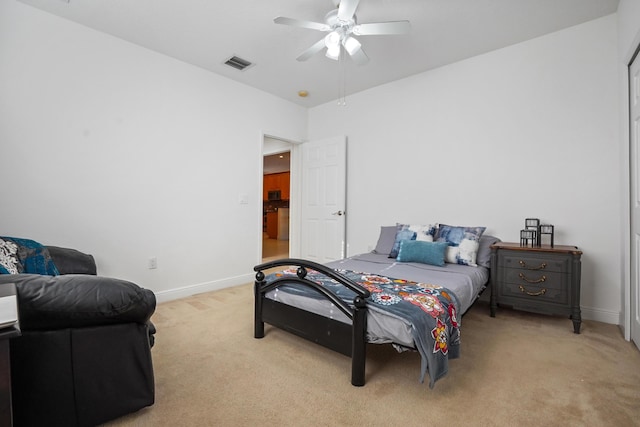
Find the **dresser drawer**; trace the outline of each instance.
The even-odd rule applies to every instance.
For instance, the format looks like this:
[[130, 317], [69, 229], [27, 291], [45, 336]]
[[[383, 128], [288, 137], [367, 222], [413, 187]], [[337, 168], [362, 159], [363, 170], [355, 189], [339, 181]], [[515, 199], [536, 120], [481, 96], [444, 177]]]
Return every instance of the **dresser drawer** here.
[[524, 270], [535, 271], [555, 272], [566, 273], [570, 271], [570, 257], [547, 257], [538, 255], [532, 256], [527, 253], [520, 254], [516, 253], [506, 253], [501, 256], [500, 264], [506, 268], [516, 268]]
[[535, 271], [520, 269], [505, 268], [501, 273], [505, 276], [500, 279], [507, 283], [526, 286], [526, 287], [533, 286], [544, 288], [561, 289], [565, 288], [566, 275], [562, 273], [550, 271]]
[[511, 283], [504, 283], [499, 290], [499, 297], [510, 298], [516, 298], [528, 301], [532, 303], [544, 303], [565, 304], [569, 304], [569, 294], [568, 289], [561, 287], [551, 287], [544, 285], [535, 285]]

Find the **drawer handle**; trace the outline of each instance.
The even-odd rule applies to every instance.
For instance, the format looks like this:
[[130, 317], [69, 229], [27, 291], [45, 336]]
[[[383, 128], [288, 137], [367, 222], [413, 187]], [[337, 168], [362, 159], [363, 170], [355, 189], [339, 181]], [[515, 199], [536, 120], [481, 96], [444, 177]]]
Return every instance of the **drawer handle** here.
[[519, 277], [523, 280], [529, 283], [534, 284], [541, 283], [545, 281], [546, 281], [546, 276], [543, 275], [540, 279], [535, 280], [531, 280], [526, 278], [523, 273], [519, 273]]
[[524, 261], [520, 260], [519, 262], [520, 266], [529, 270], [541, 270], [546, 268], [547, 264], [543, 262], [537, 267], [527, 267], [526, 263]]
[[531, 292], [527, 291], [525, 287], [521, 285], [519, 285], [519, 288], [521, 292], [525, 293], [530, 296], [540, 296], [545, 294], [546, 292], [546, 288], [543, 288], [541, 291], [537, 292]]

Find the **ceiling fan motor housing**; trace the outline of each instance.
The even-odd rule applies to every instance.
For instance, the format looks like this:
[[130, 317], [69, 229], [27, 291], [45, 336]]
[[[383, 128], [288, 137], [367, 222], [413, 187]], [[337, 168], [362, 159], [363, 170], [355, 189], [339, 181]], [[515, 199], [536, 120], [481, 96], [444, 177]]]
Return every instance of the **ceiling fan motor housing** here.
[[344, 27], [348, 28], [349, 30], [353, 30], [353, 28], [357, 23], [357, 18], [355, 14], [348, 20], [340, 20], [338, 17], [339, 9], [334, 9], [326, 14], [324, 19], [326, 24], [330, 26], [331, 28]]

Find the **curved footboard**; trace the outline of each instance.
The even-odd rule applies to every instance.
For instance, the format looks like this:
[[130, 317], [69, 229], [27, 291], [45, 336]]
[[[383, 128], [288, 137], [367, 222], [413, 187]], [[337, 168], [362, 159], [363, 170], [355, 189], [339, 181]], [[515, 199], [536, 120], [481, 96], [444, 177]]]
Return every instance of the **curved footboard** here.
[[[280, 259], [255, 266], [256, 276], [254, 288], [255, 306], [254, 329], [254, 338], [264, 338], [264, 326], [265, 322], [346, 355], [352, 357], [352, 374], [351, 383], [355, 386], [363, 386], [365, 381], [366, 339], [367, 326], [366, 321], [367, 309], [365, 299], [370, 296], [370, 292], [332, 269], [311, 261], [299, 259]], [[327, 318], [305, 310], [266, 298], [266, 293], [283, 285], [307, 287], [316, 291], [342, 311], [351, 321], [350, 325], [336, 320]], [[350, 289], [356, 294], [351, 305], [347, 303], [323, 286], [306, 278], [309, 269], [314, 270]], [[264, 270], [284, 266], [297, 266], [296, 275], [287, 275], [267, 282]]]

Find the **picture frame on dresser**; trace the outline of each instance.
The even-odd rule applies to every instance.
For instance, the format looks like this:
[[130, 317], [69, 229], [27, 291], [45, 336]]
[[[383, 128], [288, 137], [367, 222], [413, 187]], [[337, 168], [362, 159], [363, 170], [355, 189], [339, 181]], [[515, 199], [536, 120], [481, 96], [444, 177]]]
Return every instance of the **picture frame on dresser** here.
[[574, 333], [579, 334], [581, 326], [580, 291], [581, 271], [581, 251], [575, 246], [557, 245], [523, 246], [518, 243], [498, 242], [491, 246], [491, 272], [490, 316], [495, 317], [499, 305], [509, 306], [517, 310], [550, 315], [566, 315], [573, 321]]

